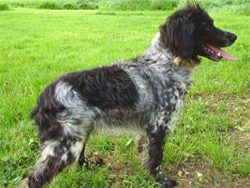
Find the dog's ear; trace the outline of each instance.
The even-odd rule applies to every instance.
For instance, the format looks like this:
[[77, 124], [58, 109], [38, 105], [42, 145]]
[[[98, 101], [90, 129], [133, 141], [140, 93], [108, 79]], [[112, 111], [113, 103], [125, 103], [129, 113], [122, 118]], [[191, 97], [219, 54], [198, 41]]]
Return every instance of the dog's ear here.
[[164, 24], [160, 26], [160, 29], [161, 39], [164, 46], [165, 47], [175, 55], [180, 57], [183, 59], [188, 59], [192, 57], [194, 50], [195, 46], [194, 27], [192, 23], [189, 18], [191, 17], [187, 14], [186, 16], [176, 17], [175, 18], [171, 16], [168, 19]]

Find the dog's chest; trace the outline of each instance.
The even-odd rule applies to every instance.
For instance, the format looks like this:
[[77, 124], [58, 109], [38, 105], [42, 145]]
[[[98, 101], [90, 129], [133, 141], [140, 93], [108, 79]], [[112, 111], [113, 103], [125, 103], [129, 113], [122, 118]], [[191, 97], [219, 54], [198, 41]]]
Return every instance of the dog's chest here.
[[164, 124], [167, 125], [169, 130], [173, 132], [174, 127], [174, 123], [178, 118], [182, 110], [184, 103], [184, 99], [186, 94], [188, 90], [188, 86], [184, 83], [175, 81], [170, 81], [172, 82], [167, 82], [163, 85], [162, 89], [159, 90], [158, 97], [159, 95], [158, 102], [158, 108], [160, 111], [160, 119], [162, 119]]

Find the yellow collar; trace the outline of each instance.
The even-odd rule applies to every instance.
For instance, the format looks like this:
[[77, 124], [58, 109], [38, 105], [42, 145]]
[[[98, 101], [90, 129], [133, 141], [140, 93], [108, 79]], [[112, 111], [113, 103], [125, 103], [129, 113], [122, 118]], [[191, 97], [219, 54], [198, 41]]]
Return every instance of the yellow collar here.
[[175, 57], [173, 61], [176, 66], [185, 68], [187, 70], [190, 72], [192, 72], [195, 67], [191, 61], [189, 60], [185, 60], [179, 57]]

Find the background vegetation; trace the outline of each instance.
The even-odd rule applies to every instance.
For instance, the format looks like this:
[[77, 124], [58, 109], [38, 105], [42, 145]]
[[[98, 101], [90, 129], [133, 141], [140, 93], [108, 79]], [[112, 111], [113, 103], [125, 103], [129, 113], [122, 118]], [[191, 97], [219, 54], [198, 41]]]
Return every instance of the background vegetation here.
[[[169, 15], [179, 8], [184, 6], [185, 1], [142, 0], [144, 1], [119, 0], [74, 1], [60, 0], [54, 1], [0, 0], [0, 46], [0, 172], [0, 187], [25, 187], [27, 175], [35, 164], [39, 151], [39, 144], [36, 127], [28, 115], [31, 109], [35, 106], [37, 98], [47, 84], [63, 73], [75, 71], [109, 64], [118, 58], [130, 59], [143, 53], [158, 30], [159, 25], [163, 23]], [[178, 181], [180, 187], [250, 187], [250, 40], [250, 26], [249, 1], [245, 0], [228, 1], [210, 0], [200, 2], [209, 11], [217, 26], [237, 34], [238, 38], [234, 45], [227, 48], [228, 52], [238, 57], [238, 61], [230, 62], [225, 60], [214, 62], [204, 59], [202, 64], [194, 72], [194, 83], [186, 99], [186, 104], [181, 118], [177, 123], [176, 133], [169, 137], [165, 150], [163, 168], [167, 176]], [[55, 188], [70, 187], [74, 188], [91, 187], [156, 187], [154, 181], [140, 165], [140, 161], [135, 148], [135, 136], [129, 133], [119, 136], [113, 135], [109, 136], [101, 135], [92, 136], [87, 146], [87, 153], [90, 158], [102, 157], [106, 163], [103, 167], [75, 168], [66, 170], [54, 179], [48, 187]], [[94, 10], [75, 10], [77, 9], [96, 9]]]
[[[1, 8], [2, 6], [10, 8], [16, 8], [21, 7], [26, 8], [49, 9], [53, 10], [54, 8], [59, 10], [64, 9], [85, 9], [92, 10], [90, 9], [111, 10], [123, 10], [123, 11], [127, 10], [131, 11], [132, 10], [171, 10], [182, 7], [186, 4], [186, 0], [49, 0], [0, 0], [0, 10], [6, 10]], [[208, 10], [216, 10], [220, 11], [225, 10], [242, 14], [246, 15], [250, 15], [250, 9], [249, 0], [223, 0], [225, 1], [217, 0], [198, 0], [198, 2], [202, 3], [202, 6]]]

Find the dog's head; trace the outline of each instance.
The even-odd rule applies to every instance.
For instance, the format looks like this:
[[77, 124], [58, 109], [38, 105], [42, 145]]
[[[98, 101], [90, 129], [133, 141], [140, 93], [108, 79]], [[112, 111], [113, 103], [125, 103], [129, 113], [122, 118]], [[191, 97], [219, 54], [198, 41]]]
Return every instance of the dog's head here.
[[187, 7], [183, 9], [177, 11], [168, 18], [166, 22], [162, 25], [160, 27], [161, 40], [164, 47], [173, 53], [174, 55], [186, 60], [192, 60], [198, 62], [200, 61], [198, 56], [202, 56], [212, 60], [217, 61], [223, 58], [223, 57], [228, 60], [235, 60], [237, 59], [219, 48], [229, 46], [234, 43], [237, 37], [236, 35], [227, 31], [222, 30], [214, 26], [214, 22], [213, 20], [204, 9], [201, 8], [198, 3], [194, 4], [188, 3]]

